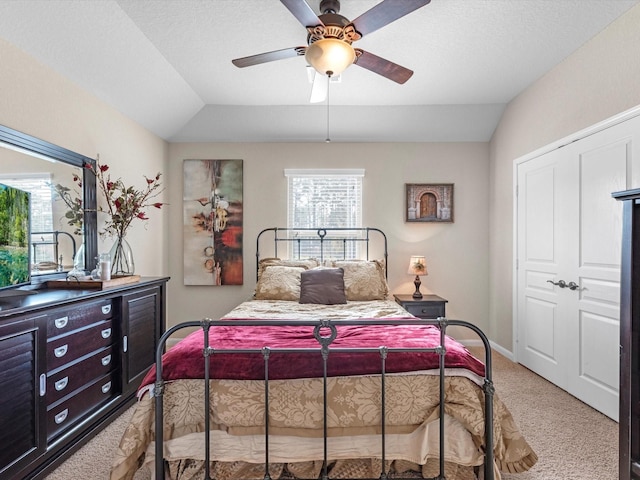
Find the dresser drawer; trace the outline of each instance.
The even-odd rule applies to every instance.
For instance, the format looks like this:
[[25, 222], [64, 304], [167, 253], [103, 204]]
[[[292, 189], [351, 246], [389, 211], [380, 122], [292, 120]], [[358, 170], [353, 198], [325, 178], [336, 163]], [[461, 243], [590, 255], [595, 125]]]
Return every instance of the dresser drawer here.
[[114, 341], [114, 333], [111, 320], [107, 320], [90, 326], [84, 329], [64, 336], [58, 337], [47, 342], [47, 371], [51, 371], [99, 349], [111, 345]]
[[98, 321], [110, 319], [113, 313], [113, 307], [111, 299], [88, 302], [73, 305], [67, 308], [61, 308], [53, 311], [48, 314], [47, 327], [47, 337], [52, 338], [84, 327]]
[[438, 305], [439, 304], [431, 305], [413, 305], [411, 304], [405, 305], [405, 309], [411, 314], [415, 316], [420, 318], [427, 319], [436, 318], [445, 316], [445, 309], [444, 304]]
[[114, 351], [116, 347], [112, 345], [99, 351], [88, 357], [71, 364], [67, 367], [56, 371], [47, 375], [46, 398], [46, 403], [49, 405], [68, 395], [112, 371], [116, 366]]
[[80, 419], [94, 409], [110, 399], [115, 395], [116, 375], [114, 371], [81, 390], [71, 397], [47, 408], [47, 437], [49, 440], [53, 437], [58, 435], [68, 428], [72, 427], [76, 420]]

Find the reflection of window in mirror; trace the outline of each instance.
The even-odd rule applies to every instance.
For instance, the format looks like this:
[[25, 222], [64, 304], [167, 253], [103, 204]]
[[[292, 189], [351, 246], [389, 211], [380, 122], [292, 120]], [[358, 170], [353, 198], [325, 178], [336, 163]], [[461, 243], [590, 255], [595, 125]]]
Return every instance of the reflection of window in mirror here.
[[0, 174], [0, 183], [14, 187], [30, 193], [31, 225], [31, 241], [32, 245], [31, 258], [33, 266], [45, 263], [56, 265], [57, 263], [54, 251], [53, 237], [51, 233], [54, 229], [53, 224], [51, 181], [51, 175], [47, 173], [19, 174], [12, 175]]
[[31, 193], [31, 249], [32, 275], [72, 270], [74, 262], [74, 257], [83, 242], [82, 233], [82, 224], [70, 223], [67, 215], [69, 208], [57, 192], [56, 187], [67, 188], [73, 198], [81, 199], [80, 187], [74, 182], [74, 175], [82, 175], [81, 169], [59, 162], [40, 159], [15, 151], [0, 149], [0, 182], [27, 191]]

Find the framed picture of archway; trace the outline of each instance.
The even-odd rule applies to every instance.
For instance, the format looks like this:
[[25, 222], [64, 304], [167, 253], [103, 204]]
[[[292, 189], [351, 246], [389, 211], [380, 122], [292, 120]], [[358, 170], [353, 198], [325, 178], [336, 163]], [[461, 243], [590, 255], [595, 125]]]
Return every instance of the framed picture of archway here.
[[406, 197], [405, 210], [405, 222], [428, 222], [451, 223], [454, 221], [454, 184], [405, 184]]

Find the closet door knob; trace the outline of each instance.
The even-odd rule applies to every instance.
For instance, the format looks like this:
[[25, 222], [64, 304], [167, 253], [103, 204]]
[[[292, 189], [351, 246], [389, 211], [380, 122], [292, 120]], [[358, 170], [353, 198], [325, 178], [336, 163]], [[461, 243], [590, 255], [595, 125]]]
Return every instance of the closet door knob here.
[[558, 282], [555, 282], [551, 280], [547, 280], [547, 283], [551, 283], [554, 285], [558, 286], [559, 288], [563, 288], [567, 287], [567, 283], [563, 280], [559, 280]]
[[568, 283], [567, 286], [570, 290], [577, 290], [579, 289], [579, 285], [576, 283], [572, 281]]

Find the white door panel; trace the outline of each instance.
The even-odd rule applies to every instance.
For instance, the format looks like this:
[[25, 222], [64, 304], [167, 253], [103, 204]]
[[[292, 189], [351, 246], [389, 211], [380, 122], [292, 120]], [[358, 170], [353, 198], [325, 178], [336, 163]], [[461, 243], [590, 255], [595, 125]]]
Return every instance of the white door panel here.
[[628, 151], [628, 142], [605, 146], [587, 151], [580, 150], [580, 175], [581, 257], [580, 266], [599, 266], [605, 268], [614, 268], [619, 278], [619, 267], [621, 252], [621, 205], [611, 196], [611, 192], [625, 190], [629, 164]]
[[524, 181], [526, 185], [526, 197], [525, 208], [526, 222], [524, 226], [524, 259], [528, 262], [538, 262], [555, 265], [556, 250], [555, 245], [555, 223], [554, 206], [557, 194], [555, 189], [557, 170], [551, 161], [548, 165], [543, 165], [529, 172], [524, 172]]
[[525, 317], [534, 321], [528, 322], [523, 326], [526, 330], [525, 335], [524, 353], [528, 360], [528, 364], [538, 372], [543, 372], [544, 376], [559, 381], [558, 377], [559, 373], [557, 369], [558, 364], [563, 362], [561, 353], [557, 350], [555, 335], [548, 334], [557, 328], [557, 304], [553, 302], [546, 302], [538, 298], [526, 297]]
[[620, 290], [619, 279], [615, 278], [610, 280], [603, 278], [583, 277], [581, 279], [580, 300], [593, 303], [597, 305], [604, 305], [610, 307], [618, 308], [620, 297]]
[[577, 371], [573, 381], [569, 386], [569, 392], [611, 418], [618, 419], [619, 371], [619, 343], [618, 339], [619, 329], [618, 317], [608, 317], [590, 312], [581, 311], [579, 318], [579, 347], [580, 355], [577, 360]]

